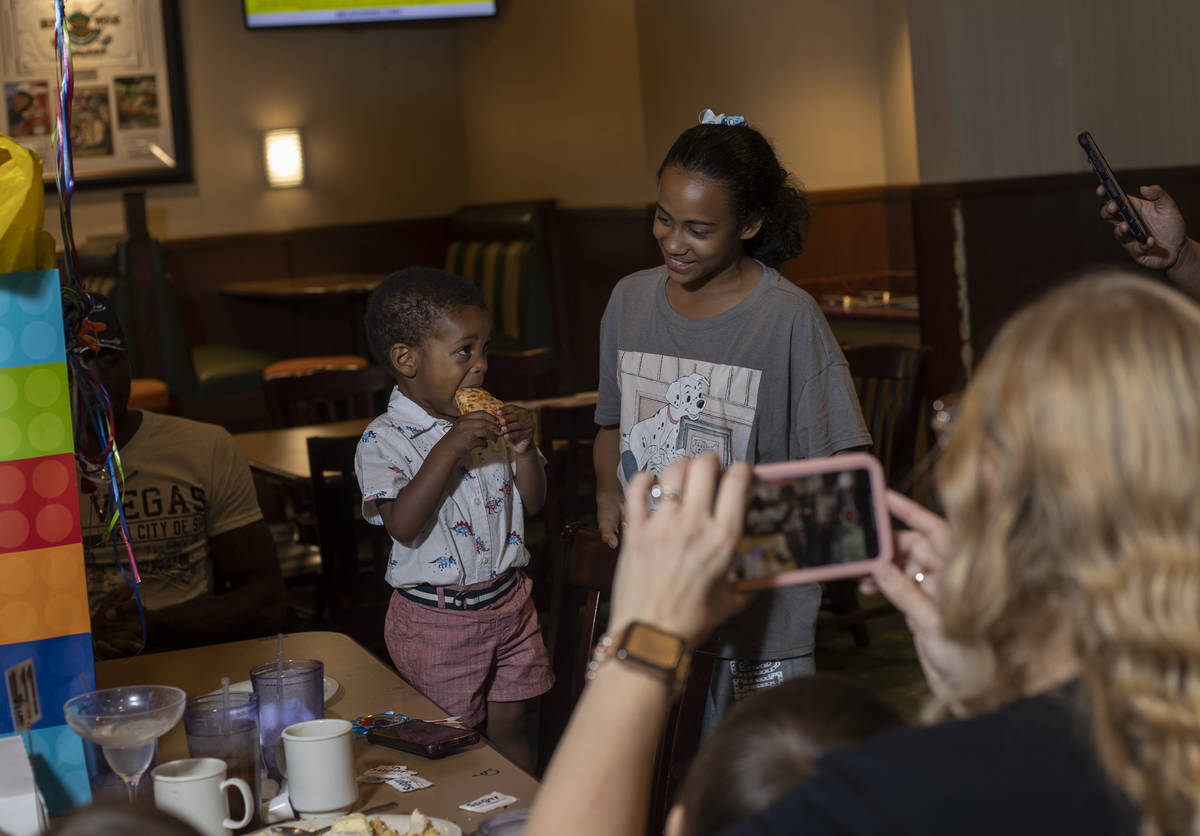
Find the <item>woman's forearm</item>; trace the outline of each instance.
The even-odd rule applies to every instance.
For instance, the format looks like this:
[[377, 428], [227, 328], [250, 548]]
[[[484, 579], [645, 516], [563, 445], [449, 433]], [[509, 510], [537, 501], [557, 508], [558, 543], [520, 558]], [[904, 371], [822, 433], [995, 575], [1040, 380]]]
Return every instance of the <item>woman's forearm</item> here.
[[644, 833], [655, 752], [671, 702], [668, 684], [614, 659], [600, 666], [593, 681], [586, 687], [550, 764], [523, 833], [527, 836], [558, 836], [566, 831], [576, 836], [604, 836]]

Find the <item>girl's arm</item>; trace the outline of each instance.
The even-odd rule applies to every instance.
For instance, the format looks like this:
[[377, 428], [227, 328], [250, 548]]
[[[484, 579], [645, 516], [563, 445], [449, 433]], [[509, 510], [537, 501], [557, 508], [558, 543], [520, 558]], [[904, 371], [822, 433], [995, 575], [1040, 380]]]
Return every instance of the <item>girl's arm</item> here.
[[[639, 473], [630, 484], [625, 512], [628, 524], [614, 582], [609, 631], [617, 638], [634, 620], [681, 638], [693, 649], [714, 627], [745, 604], [748, 596], [736, 592], [724, 579], [741, 530], [751, 469], [745, 464], [734, 464], [722, 479], [715, 507], [712, 500], [721, 468], [716, 456], [710, 454], [693, 460], [680, 459], [663, 473], [661, 483], [679, 498], [661, 501], [651, 517], [646, 500], [653, 478]], [[614, 660], [602, 663], [586, 688], [552, 760], [524, 831], [525, 836], [561, 834], [567, 821], [574, 836], [643, 833], [655, 749], [672, 701], [668, 684], [626, 662]]]
[[619, 459], [619, 427], [601, 427], [596, 436], [593, 449], [593, 457], [596, 476], [596, 494], [598, 526], [603, 539], [611, 548], [618, 548], [619, 542], [623, 499], [621, 486], [617, 474]]

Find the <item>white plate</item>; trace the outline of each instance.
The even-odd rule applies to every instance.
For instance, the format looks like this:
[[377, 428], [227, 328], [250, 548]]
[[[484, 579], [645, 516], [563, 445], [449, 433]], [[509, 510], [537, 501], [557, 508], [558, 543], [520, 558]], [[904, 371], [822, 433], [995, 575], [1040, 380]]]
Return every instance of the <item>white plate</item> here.
[[[329, 702], [339, 689], [339, 683], [333, 678], [328, 676], [324, 676], [323, 687], [323, 698], [325, 703]], [[252, 692], [252, 684], [250, 680], [244, 680], [230, 684], [230, 692]], [[208, 693], [213, 694], [219, 693], [220, 688]]]
[[[407, 836], [410, 818], [409, 814], [382, 814], [378, 815], [368, 815], [367, 819], [379, 818], [389, 827], [396, 831], [400, 836]], [[437, 830], [440, 836], [462, 836], [463, 832], [459, 826], [447, 820], [435, 817], [427, 817]], [[288, 824], [315, 829], [329, 824], [340, 817], [328, 816], [285, 822], [281, 822], [277, 824]], [[268, 827], [249, 835], [251, 836], [279, 836]]]

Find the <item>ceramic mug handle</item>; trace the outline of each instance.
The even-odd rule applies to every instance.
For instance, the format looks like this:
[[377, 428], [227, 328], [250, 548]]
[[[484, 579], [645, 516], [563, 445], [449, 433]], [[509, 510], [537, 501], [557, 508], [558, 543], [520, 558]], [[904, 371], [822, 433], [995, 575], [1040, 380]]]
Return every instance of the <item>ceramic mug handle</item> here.
[[235, 821], [227, 815], [223, 823], [223, 827], [231, 829], [238, 829], [247, 826], [255, 813], [255, 805], [253, 792], [246, 782], [240, 778], [230, 778], [225, 780], [219, 785], [223, 796], [228, 787], [235, 787], [241, 793], [244, 804], [244, 812], [242, 820]]

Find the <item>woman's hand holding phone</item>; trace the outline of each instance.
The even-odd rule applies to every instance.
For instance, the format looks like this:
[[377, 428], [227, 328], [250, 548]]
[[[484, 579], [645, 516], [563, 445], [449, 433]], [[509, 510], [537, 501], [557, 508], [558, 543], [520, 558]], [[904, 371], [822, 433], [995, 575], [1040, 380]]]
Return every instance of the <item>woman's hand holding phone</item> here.
[[748, 602], [751, 596], [737, 591], [725, 578], [741, 531], [751, 471], [744, 463], [733, 464], [723, 475], [716, 455], [708, 454], [692, 459], [680, 459], [666, 468], [661, 477], [657, 511], [649, 512], [648, 497], [655, 480], [647, 473], [636, 474], [627, 491], [625, 509], [626, 528], [614, 583], [609, 629], [614, 635], [632, 621], [639, 621], [681, 637], [693, 645]]

